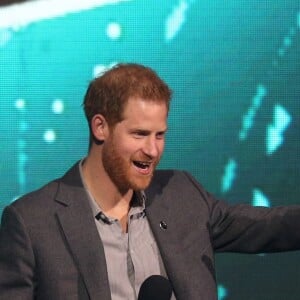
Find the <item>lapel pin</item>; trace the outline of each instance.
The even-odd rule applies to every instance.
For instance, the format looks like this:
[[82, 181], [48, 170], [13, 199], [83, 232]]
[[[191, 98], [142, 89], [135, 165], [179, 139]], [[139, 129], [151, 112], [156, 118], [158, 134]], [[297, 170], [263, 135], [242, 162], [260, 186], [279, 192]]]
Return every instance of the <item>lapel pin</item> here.
[[159, 225], [162, 230], [166, 230], [167, 228], [168, 227], [166, 222], [162, 221], [161, 221]]

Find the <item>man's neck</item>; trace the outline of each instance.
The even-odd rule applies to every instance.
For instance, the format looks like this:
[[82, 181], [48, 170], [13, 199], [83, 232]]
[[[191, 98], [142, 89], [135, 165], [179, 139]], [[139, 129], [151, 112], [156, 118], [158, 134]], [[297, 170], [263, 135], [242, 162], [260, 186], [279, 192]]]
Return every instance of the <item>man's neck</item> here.
[[95, 163], [90, 157], [87, 157], [84, 162], [82, 166], [82, 173], [84, 182], [87, 188], [103, 212], [108, 216], [117, 219], [121, 222], [123, 229], [124, 229], [123, 225], [127, 228], [127, 218], [130, 207], [130, 203], [133, 196], [133, 190], [129, 190], [123, 193], [121, 193], [107, 175], [106, 173], [99, 163]]

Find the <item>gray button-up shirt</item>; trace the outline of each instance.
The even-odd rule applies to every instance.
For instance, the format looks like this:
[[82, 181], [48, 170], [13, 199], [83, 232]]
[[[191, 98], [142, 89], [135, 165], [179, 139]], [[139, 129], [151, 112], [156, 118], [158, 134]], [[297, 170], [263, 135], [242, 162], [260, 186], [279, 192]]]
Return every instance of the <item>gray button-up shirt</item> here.
[[[100, 208], [86, 186], [85, 187], [89, 196], [90, 203], [95, 219], [95, 223], [101, 239], [103, 243], [107, 267], [111, 295], [113, 300], [122, 300], [126, 299], [131, 300], [136, 299], [142, 282], [148, 277], [152, 275], [162, 275], [166, 277], [166, 273], [162, 261], [156, 242], [154, 238], [144, 211], [145, 209], [145, 194], [142, 192], [135, 193], [128, 216], [128, 233], [123, 233], [120, 222], [105, 215]], [[84, 179], [82, 175], [82, 169], [80, 163], [80, 173], [84, 184]]]

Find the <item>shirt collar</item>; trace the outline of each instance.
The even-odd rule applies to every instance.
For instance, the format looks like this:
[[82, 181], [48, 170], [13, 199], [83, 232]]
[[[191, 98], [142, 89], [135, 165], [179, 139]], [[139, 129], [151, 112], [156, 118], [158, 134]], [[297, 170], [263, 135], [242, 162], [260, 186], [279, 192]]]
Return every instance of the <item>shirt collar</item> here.
[[[130, 215], [138, 213], [144, 212], [145, 208], [146, 197], [145, 193], [142, 189], [141, 191], [134, 191], [130, 206], [130, 211], [129, 213]], [[79, 171], [82, 182], [85, 190], [86, 190], [91, 208], [94, 216], [97, 217], [100, 213], [104, 214], [102, 210], [87, 187], [87, 186], [84, 179], [83, 174], [82, 166], [85, 159], [84, 157], [80, 162], [79, 165]]]

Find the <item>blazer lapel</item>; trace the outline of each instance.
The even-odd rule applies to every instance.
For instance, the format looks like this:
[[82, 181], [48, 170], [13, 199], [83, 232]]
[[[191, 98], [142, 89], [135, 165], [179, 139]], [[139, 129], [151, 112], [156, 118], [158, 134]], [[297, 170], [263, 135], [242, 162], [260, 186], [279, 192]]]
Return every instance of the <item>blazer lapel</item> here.
[[182, 278], [182, 273], [184, 273], [186, 269], [181, 242], [178, 238], [178, 225], [172, 213], [174, 207], [172, 199], [176, 198], [176, 190], [164, 188], [168, 186], [167, 182], [172, 179], [173, 173], [172, 171], [158, 171], [151, 184], [145, 192], [147, 198], [146, 203], [146, 214], [151, 228], [159, 249], [168, 277], [172, 284], [173, 289], [176, 295], [177, 299], [186, 299], [184, 288], [187, 284], [188, 278]]
[[60, 208], [57, 212], [58, 219], [65, 237], [80, 273], [82, 277], [90, 297], [90, 299], [97, 299], [110, 300], [111, 298], [105, 259], [104, 248], [95, 225], [94, 217], [91, 210], [86, 193], [83, 186], [75, 186], [68, 183], [60, 182], [60, 186], [56, 200], [62, 204]]
[[164, 264], [166, 269], [170, 271], [178, 252], [180, 253], [177, 235], [176, 234], [176, 222], [173, 221], [171, 215], [172, 195], [169, 195], [162, 190], [163, 182], [165, 178], [163, 176], [159, 178], [155, 178], [148, 189], [145, 191], [146, 197], [146, 214], [151, 228], [156, 241], [159, 247]]
[[169, 226], [172, 221], [174, 221], [170, 219], [170, 207], [172, 200], [171, 195], [165, 194], [164, 195], [163, 186], [167, 184], [163, 181], [170, 179], [166, 176], [157, 176], [163, 174], [162, 172], [156, 172], [152, 182], [150, 186], [145, 190], [146, 200], [146, 214], [152, 230], [156, 238], [171, 242], [172, 238], [170, 234], [171, 232]]

